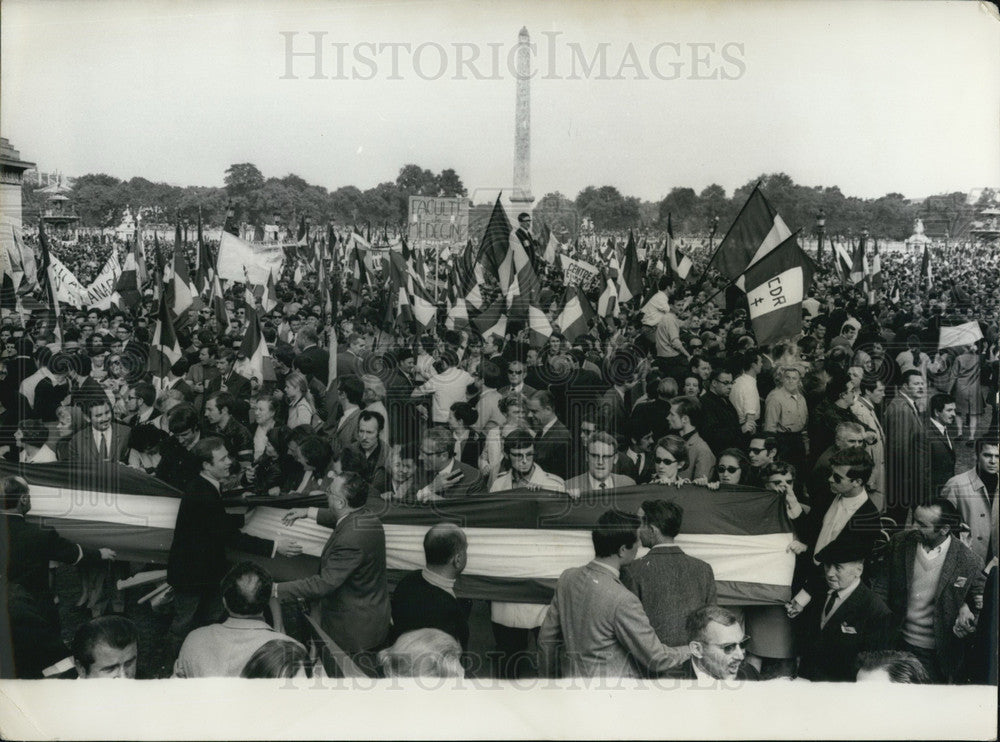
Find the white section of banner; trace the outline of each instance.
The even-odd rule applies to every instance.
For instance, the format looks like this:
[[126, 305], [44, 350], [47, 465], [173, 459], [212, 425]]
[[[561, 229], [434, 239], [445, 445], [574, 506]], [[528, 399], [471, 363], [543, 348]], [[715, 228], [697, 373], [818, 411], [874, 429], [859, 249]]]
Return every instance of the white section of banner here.
[[[558, 578], [563, 570], [585, 564], [595, 557], [590, 530], [507, 529], [503, 528], [464, 528], [469, 544], [466, 573], [486, 577], [525, 578]], [[679, 536], [677, 542], [687, 554], [712, 564], [716, 580], [747, 582], [774, 585], [790, 585], [794, 568], [794, 557], [786, 551], [794, 535], [781, 533], [753, 536], [710, 534]], [[281, 525], [282, 509], [261, 507], [254, 511], [243, 531], [252, 535], [269, 539], [285, 536], [298, 541], [306, 554], [319, 557], [331, 531], [303, 518], [290, 527]], [[412, 570], [424, 568], [423, 538], [429, 527], [385, 524], [387, 547], [387, 566], [391, 569]]]
[[180, 500], [174, 497], [131, 495], [120, 495], [115, 493], [47, 486], [34, 484], [30, 490], [31, 506], [30, 515], [34, 517], [97, 521], [123, 525], [165, 529], [174, 529]]
[[[465, 528], [470, 545], [466, 573], [486, 577], [523, 578], [557, 578], [565, 569], [582, 565], [594, 558], [591, 535], [588, 530], [507, 529], [503, 528]], [[676, 540], [687, 555], [707, 561], [713, 568], [716, 580], [781, 585], [791, 585], [794, 558], [786, 551], [794, 536], [790, 532], [752, 536], [716, 534], [682, 535]], [[32, 517], [96, 521], [124, 525], [173, 530], [180, 500], [172, 497], [129, 495], [32, 485]], [[319, 558], [332, 530], [302, 518], [288, 528], [280, 522], [286, 510], [262, 506], [255, 509], [248, 518], [244, 533], [268, 539], [288, 537], [300, 543], [305, 554]], [[387, 566], [392, 569], [415, 570], [424, 567], [423, 537], [430, 526], [386, 524]]]

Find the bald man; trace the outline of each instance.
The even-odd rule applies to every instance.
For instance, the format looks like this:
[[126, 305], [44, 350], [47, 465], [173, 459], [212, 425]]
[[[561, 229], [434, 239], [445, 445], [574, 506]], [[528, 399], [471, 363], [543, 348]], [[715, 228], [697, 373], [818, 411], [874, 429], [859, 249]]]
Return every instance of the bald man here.
[[441, 523], [430, 528], [424, 537], [425, 568], [411, 573], [401, 580], [392, 597], [393, 639], [409, 631], [424, 628], [436, 628], [454, 636], [465, 650], [469, 637], [468, 617], [470, 604], [457, 599], [454, 588], [456, 580], [467, 564], [467, 539], [462, 529], [451, 523]]

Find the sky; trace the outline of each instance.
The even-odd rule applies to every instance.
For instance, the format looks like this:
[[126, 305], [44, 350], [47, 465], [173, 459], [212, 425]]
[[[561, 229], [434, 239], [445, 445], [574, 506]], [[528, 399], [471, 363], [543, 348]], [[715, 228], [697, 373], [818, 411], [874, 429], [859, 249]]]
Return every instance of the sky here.
[[516, 73], [508, 61], [523, 25], [536, 45], [531, 80], [531, 187], [536, 198], [555, 190], [573, 198], [585, 186], [609, 184], [645, 200], [660, 200], [672, 187], [720, 184], [729, 192], [763, 173], [786, 172], [799, 184], [839, 186], [846, 194], [872, 198], [896, 191], [910, 198], [1000, 184], [1000, 25], [984, 4], [969, 2], [588, 2], [285, 2], [5, 0], [2, 6], [0, 129], [25, 159], [72, 176], [94, 171], [183, 185], [221, 186], [229, 164], [252, 161], [268, 177], [293, 173], [332, 190], [346, 184], [366, 188], [394, 178], [404, 163], [457, 171], [473, 197], [512, 188]]

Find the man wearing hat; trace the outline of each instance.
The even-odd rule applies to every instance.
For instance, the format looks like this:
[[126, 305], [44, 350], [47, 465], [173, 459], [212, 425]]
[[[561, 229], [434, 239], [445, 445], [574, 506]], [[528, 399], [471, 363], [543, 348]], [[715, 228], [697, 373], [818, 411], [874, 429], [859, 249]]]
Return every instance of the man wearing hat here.
[[821, 599], [812, 599], [795, 621], [800, 660], [798, 676], [812, 681], [852, 682], [856, 674], [855, 662], [859, 653], [891, 648], [891, 613], [885, 602], [860, 581], [869, 551], [865, 544], [854, 540], [836, 540], [817, 553], [815, 559], [821, 563], [828, 591]]

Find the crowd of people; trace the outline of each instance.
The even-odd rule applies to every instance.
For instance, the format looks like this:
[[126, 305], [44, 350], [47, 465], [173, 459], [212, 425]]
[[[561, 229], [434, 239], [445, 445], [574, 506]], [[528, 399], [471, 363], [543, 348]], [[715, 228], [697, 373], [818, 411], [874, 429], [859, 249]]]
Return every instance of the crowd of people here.
[[[12, 464], [115, 462], [142, 470], [183, 492], [167, 563], [173, 614], [169, 635], [174, 677], [290, 677], [320, 673], [457, 676], [488, 671], [501, 678], [541, 676], [659, 677], [742, 680], [795, 677], [813, 681], [996, 682], [996, 628], [998, 441], [998, 257], [984, 249], [954, 247], [927, 287], [916, 255], [882, 255], [883, 290], [873, 297], [821, 267], [803, 306], [803, 331], [774, 345], [758, 345], [745, 303], [711, 301], [719, 279], [680, 281], [651, 249], [643, 266], [645, 295], [571, 339], [555, 332], [540, 346], [513, 320], [503, 336], [447, 328], [444, 308], [430, 332], [396, 322], [377, 274], [369, 285], [345, 285], [331, 317], [322, 304], [316, 275], [294, 282], [292, 260], [276, 284], [276, 306], [250, 305], [240, 284], [226, 288], [227, 326], [205, 305], [176, 326], [182, 355], [162, 378], [149, 373], [157, 302], [148, 289], [137, 311], [61, 308], [59, 346], [51, 315], [6, 316], [0, 329], [0, 446]], [[429, 528], [424, 541], [426, 567], [389, 586], [384, 526], [367, 503], [374, 497], [416, 508], [510, 489], [560, 493], [572, 503], [600, 493], [613, 506], [592, 525], [594, 560], [562, 574], [549, 604], [491, 602], [494, 665], [474, 669], [468, 662], [470, 605], [459, 589], [472, 536], [448, 522]], [[58, 660], [70, 655], [79, 677], [136, 677], [137, 633], [99, 563], [117, 558], [113, 550], [81, 547], [31, 522], [27, 479], [14, 475], [3, 480], [4, 589], [13, 653], [8, 677], [58, 674]], [[684, 514], [670, 489], [687, 484], [712, 489], [749, 487], [772, 491], [790, 524], [796, 572], [786, 604], [718, 606], [712, 566], [683, 552]], [[233, 498], [325, 494], [325, 507], [289, 507], [284, 523], [307, 519], [332, 530], [313, 577], [277, 582], [264, 564], [303, 553], [294, 538], [262, 539], [241, 532], [242, 517], [226, 511]], [[49, 561], [76, 565], [81, 582], [80, 607], [93, 613], [66, 647], [49, 579]], [[314, 603], [317, 629], [341, 654], [315, 653], [314, 634], [284, 626], [288, 607]], [[240, 348], [256, 313], [275, 378], [258, 377]], [[939, 348], [940, 328], [977, 321], [981, 338], [960, 347]], [[539, 264], [552, 320], [560, 310], [561, 272]], [[613, 508], [615, 490], [651, 485], [637, 513]], [[95, 259], [81, 242], [59, 254], [68, 267]], [[231, 565], [226, 547], [258, 557]], [[697, 244], [688, 251], [704, 265]]]

